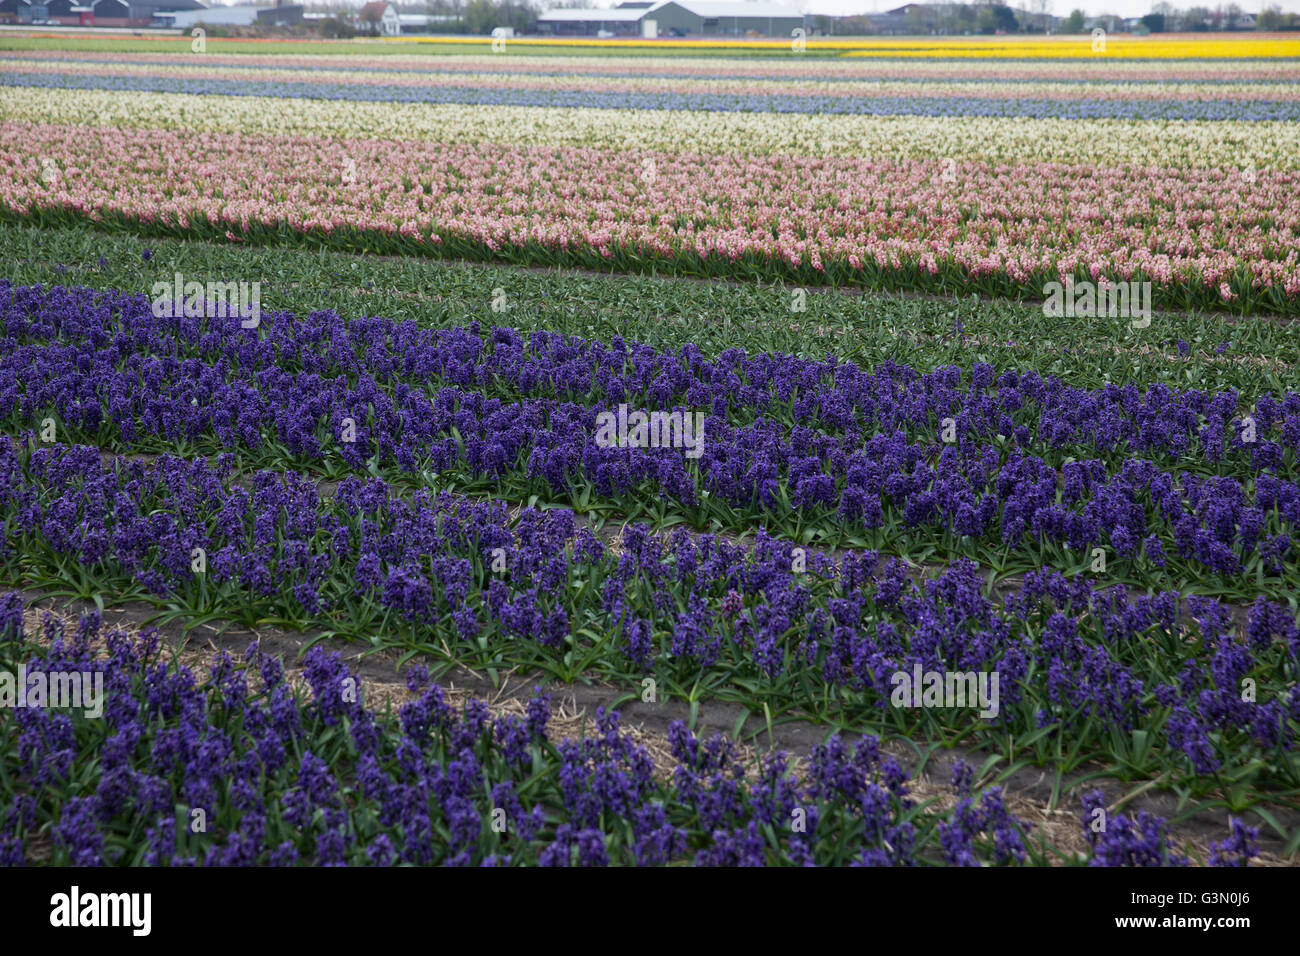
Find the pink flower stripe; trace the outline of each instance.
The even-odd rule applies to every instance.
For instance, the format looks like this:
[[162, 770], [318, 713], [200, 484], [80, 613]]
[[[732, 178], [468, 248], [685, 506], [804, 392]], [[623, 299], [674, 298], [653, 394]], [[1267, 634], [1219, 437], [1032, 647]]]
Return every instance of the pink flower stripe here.
[[1045, 277], [1084, 274], [1115, 279], [1147, 278], [1163, 289], [1187, 288], [1231, 300], [1243, 293], [1271, 296], [1275, 307], [1294, 312], [1300, 303], [1300, 172], [1090, 168], [1047, 164], [1006, 166], [940, 161], [887, 162], [853, 158], [753, 157], [625, 150], [247, 136], [237, 133], [106, 129], [3, 122], [0, 126], [0, 207], [18, 216], [116, 218], [147, 226], [239, 232], [269, 228], [328, 235], [357, 231], [404, 238], [415, 251], [447, 243], [501, 253], [578, 251], [612, 261], [620, 256], [771, 267], [775, 275], [810, 269], [836, 281], [869, 281], [882, 274], [991, 277], [1038, 296]]
[[[753, 77], [802, 80], [881, 79], [1056, 81], [1062, 78], [1061, 61], [1005, 61], [962, 58], [945, 60], [813, 59], [638, 58], [469, 55], [451, 57], [424, 55], [277, 55], [161, 53], [42, 50], [0, 51], [0, 61], [15, 60], [97, 64], [150, 64], [189, 67], [258, 67], [309, 72], [316, 68], [358, 72], [367, 70], [398, 71], [427, 74], [456, 73], [541, 74], [558, 73], [587, 76]], [[1131, 61], [1126, 60], [1069, 61], [1068, 79], [1108, 82], [1213, 82], [1222, 80], [1260, 82], [1300, 81], [1300, 61]]]

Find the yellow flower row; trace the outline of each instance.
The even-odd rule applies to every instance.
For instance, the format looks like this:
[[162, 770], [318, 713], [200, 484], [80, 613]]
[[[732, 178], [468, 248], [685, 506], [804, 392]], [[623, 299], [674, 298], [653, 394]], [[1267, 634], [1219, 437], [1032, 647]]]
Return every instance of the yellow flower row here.
[[931, 158], [1016, 164], [1055, 163], [1108, 166], [1244, 168], [1300, 170], [1300, 124], [1280, 122], [1220, 122], [782, 114], [388, 103], [0, 87], [0, 117], [17, 122], [131, 128], [162, 128], [277, 135], [464, 143], [487, 141], [508, 144], [660, 150], [675, 153], [737, 153], [868, 157], [890, 162]]
[[[1210, 36], [1190, 34], [1164, 34], [1145, 37], [1121, 34], [1108, 34], [1103, 49], [1097, 49], [1092, 35], [968, 37], [889, 37], [840, 40], [808, 37], [804, 42], [808, 50], [840, 51], [850, 57], [873, 56], [947, 58], [1084, 58], [1215, 59], [1300, 58], [1300, 37], [1271, 35]], [[507, 39], [506, 45], [557, 47], [599, 47], [611, 49], [642, 48], [790, 49], [791, 39], [738, 39], [678, 40], [561, 38], [523, 37]], [[427, 43], [489, 46], [493, 40], [483, 37], [410, 37], [385, 38], [388, 43]]]
[[923, 44], [916, 47], [857, 49], [846, 52], [846, 57], [897, 57], [1017, 59], [1073, 59], [1103, 61], [1110, 59], [1151, 59], [1174, 60], [1203, 59], [1287, 59], [1300, 57], [1300, 39], [1260, 38], [1199, 39], [1164, 42], [1160, 40], [1149, 42], [1151, 38], [1109, 34], [1104, 39], [1104, 44], [1087, 35], [1056, 38], [1059, 42], [1048, 40], [1013, 43], [990, 43], [977, 46], [958, 43], [938, 45]]

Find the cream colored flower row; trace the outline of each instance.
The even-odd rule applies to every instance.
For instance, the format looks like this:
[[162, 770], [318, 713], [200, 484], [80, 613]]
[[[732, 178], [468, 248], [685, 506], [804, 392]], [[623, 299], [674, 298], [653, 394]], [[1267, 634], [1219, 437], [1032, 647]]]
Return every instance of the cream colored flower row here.
[[56, 72], [80, 75], [218, 79], [254, 82], [358, 85], [369, 86], [506, 88], [519, 89], [739, 95], [792, 95], [854, 97], [972, 97], [1069, 100], [1130, 100], [1147, 99], [1192, 101], [1239, 100], [1293, 100], [1300, 96], [1300, 84], [1255, 82], [1229, 85], [1212, 83], [1174, 82], [1155, 84], [1100, 82], [1083, 85], [1066, 82], [1032, 81], [1009, 84], [994, 79], [963, 83], [935, 80], [863, 79], [833, 80], [790, 77], [779, 79], [659, 76], [614, 77], [573, 74], [516, 74], [493, 72], [432, 73], [428, 71], [373, 71], [209, 66], [202, 58], [195, 58], [184, 64], [141, 64], [22, 59], [0, 59], [0, 72]]
[[506, 144], [664, 150], [690, 154], [747, 153], [887, 159], [946, 158], [1020, 164], [1041, 162], [1111, 166], [1300, 169], [1300, 123], [983, 118], [888, 117], [412, 104], [0, 87], [0, 116], [19, 122], [121, 127], [452, 143], [494, 142]]

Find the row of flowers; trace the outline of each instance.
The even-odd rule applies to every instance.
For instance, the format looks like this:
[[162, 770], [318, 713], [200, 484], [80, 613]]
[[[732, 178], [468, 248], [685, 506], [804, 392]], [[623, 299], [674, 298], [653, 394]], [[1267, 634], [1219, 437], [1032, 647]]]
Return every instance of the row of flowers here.
[[[260, 308], [254, 333], [234, 303], [211, 302], [202, 282], [189, 300], [174, 297], [175, 276], [167, 275], [163, 297], [84, 287], [15, 286], [0, 279], [0, 338], [8, 346], [0, 362], [0, 417], [16, 414], [24, 425], [51, 408], [68, 427], [92, 427], [106, 421], [124, 437], [168, 419], [189, 438], [218, 429], [233, 442], [243, 430], [236, 393], [268, 403], [247, 421], [273, 427], [300, 417], [295, 410], [279, 411], [275, 390], [347, 389], [323, 402], [354, 410], [358, 390], [382, 393], [402, 407], [409, 385], [430, 401], [414, 418], [435, 420], [449, 388], [509, 402], [542, 398], [604, 412], [624, 404], [647, 410], [689, 407], [738, 427], [762, 419], [800, 433], [842, 436], [847, 451], [880, 436], [901, 433], [911, 442], [935, 443], [951, 417], [951, 434], [942, 440], [961, 453], [996, 438], [1062, 468], [1073, 462], [1114, 466], [1137, 457], [1185, 469], [1199, 459], [1205, 469], [1247, 477], [1292, 474], [1300, 448], [1300, 391], [1212, 392], [1130, 384], [1087, 389], [1029, 371], [997, 371], [987, 363], [920, 370], [888, 361], [870, 370], [831, 355], [819, 360], [733, 348], [708, 356], [692, 345], [669, 351], [618, 338], [609, 343], [540, 330], [525, 335], [507, 326], [473, 324], [444, 329], [373, 316], [346, 321], [332, 310], [304, 314]], [[298, 436], [277, 431], [278, 442], [298, 444]], [[386, 416], [371, 410], [374, 431]]]
[[[786, 755], [776, 752], [750, 768], [724, 738], [699, 739], [678, 721], [671, 728], [672, 778], [656, 775], [650, 752], [620, 728], [617, 713], [598, 712], [592, 735], [552, 742], [550, 695], [537, 694], [521, 716], [494, 714], [479, 700], [454, 709], [419, 668], [407, 672], [408, 701], [394, 717], [367, 708], [361, 680], [335, 656], [315, 648], [303, 662], [308, 693], [294, 690], [280, 661], [252, 645], [238, 661], [223, 651], [214, 656], [206, 680], [185, 665], [161, 660], [159, 634], [109, 631], [97, 615], [86, 615], [70, 633], [48, 616], [36, 633], [26, 633], [18, 594], [0, 596], [0, 663], [36, 674], [94, 672], [109, 689], [102, 721], [48, 708], [22, 708], [0, 728], [0, 755], [9, 769], [0, 784], [0, 865], [36, 864], [185, 866], [338, 865], [823, 865], [1014, 864], [1049, 859], [1031, 826], [1009, 811], [998, 787], [973, 792], [972, 768], [958, 761], [942, 800], [919, 801], [909, 793], [909, 775], [868, 736], [849, 746], [836, 735], [814, 749], [802, 774], [792, 773]], [[1079, 819], [1091, 866], [1186, 865], [1162, 820], [1146, 813], [1106, 815], [1100, 793], [1084, 794]], [[1212, 844], [1207, 862], [1217, 866], [1245, 866], [1258, 851], [1258, 832], [1233, 819], [1228, 837]]]
[[[291, 463], [323, 474], [379, 468], [417, 484], [448, 481], [525, 501], [529, 496], [635, 511], [649, 495], [663, 512], [744, 532], [756, 517], [829, 540], [918, 545], [971, 556], [990, 548], [1000, 559], [1072, 564], [1094, 547], [1110, 547], [1134, 580], [1162, 574], [1271, 577], [1293, 570], [1291, 539], [1300, 529], [1300, 486], [1291, 481], [1300, 437], [1300, 393], [1260, 396], [1251, 416], [1240, 415], [1237, 395], [1110, 388], [1094, 393], [977, 364], [967, 377], [953, 366], [925, 375], [891, 363], [868, 373], [852, 365], [730, 352], [712, 362], [690, 349], [676, 356], [536, 334], [527, 350], [516, 332], [496, 328], [489, 351], [476, 327], [436, 334], [377, 320], [346, 326], [334, 315], [316, 313], [300, 325], [288, 314], [270, 314], [261, 340], [238, 327], [238, 316], [219, 323], [154, 318], [145, 296], [102, 298], [97, 293], [6, 289], [3, 329], [11, 346], [0, 367], [0, 417], [16, 429], [39, 429], [51, 413], [56, 433], [127, 451], [197, 448], [208, 454], [229, 451], [265, 467]], [[633, 441], [601, 430], [627, 404], [677, 414], [677, 425]], [[40, 340], [41, 331], [72, 333], [69, 339]], [[1185, 469], [1193, 456], [1202, 459], [1202, 475]]]
[[233, 133], [262, 137], [299, 136], [463, 144], [491, 142], [529, 147], [590, 147], [613, 151], [654, 150], [690, 156], [720, 154], [850, 157], [897, 163], [930, 159], [1022, 165], [1049, 163], [1077, 166], [1236, 170], [1300, 170], [1300, 123], [1279, 123], [998, 118], [960, 118], [613, 110], [445, 104], [380, 103], [236, 96], [193, 96], [177, 93], [17, 88], [0, 85], [0, 115], [21, 123]]
[[469, 54], [446, 58], [423, 55], [238, 54], [118, 52], [27, 49], [0, 52], [0, 63], [113, 64], [215, 68], [230, 67], [263, 70], [334, 71], [436, 75], [442, 74], [547, 75], [589, 76], [836, 80], [998, 81], [1012, 83], [1050, 80], [1055, 83], [1208, 83], [1225, 84], [1286, 83], [1300, 80], [1300, 66], [1290, 59], [1124, 61], [1100, 57], [1070, 65], [1070, 78], [1062, 78], [1060, 63], [1025, 61], [1011, 62], [959, 59], [942, 63], [920, 60], [840, 59], [787, 57], [757, 59], [660, 57], [531, 55], [526, 57]]
[[420, 75], [403, 82], [354, 74], [336, 80], [293, 73], [290, 79], [253, 79], [245, 69], [205, 78], [201, 69], [149, 68], [149, 75], [91, 65], [86, 73], [57, 68], [0, 69], [0, 84], [22, 88], [56, 88], [121, 92], [180, 92], [187, 95], [249, 96], [409, 103], [643, 110], [802, 113], [982, 118], [989, 117], [1195, 121], [1297, 122], [1300, 118], [1300, 99], [1264, 98], [1268, 90], [1257, 90], [1260, 98], [1243, 96], [1221, 87], [1197, 97], [1189, 92], [1148, 96], [1122, 92], [1098, 95], [1075, 88], [1053, 93], [1013, 90], [990, 96], [990, 91], [939, 89], [929, 91], [908, 88], [887, 94], [884, 90], [823, 90], [811, 84], [796, 90], [784, 83], [764, 91], [759, 81], [720, 83], [718, 89], [699, 88], [705, 81], [675, 81], [676, 89], [662, 90], [663, 82], [538, 80], [527, 81], [457, 78], [444, 86]]
[[1153, 282], [1156, 307], [1235, 304], [1244, 312], [1300, 308], [1300, 257], [1293, 235], [1300, 208], [1297, 174], [1272, 171], [1127, 170], [1031, 165], [1003, 168], [984, 163], [833, 158], [710, 156], [642, 151], [296, 138], [158, 130], [95, 129], [13, 123], [0, 124], [0, 208], [41, 221], [114, 221], [201, 238], [283, 236], [285, 230], [330, 238], [350, 248], [355, 236], [372, 236], [395, 251], [547, 264], [597, 265], [735, 276], [1042, 297], [1047, 282], [1070, 276]]
[[980, 115], [980, 100], [1069, 101], [1090, 109], [1089, 103], [1149, 103], [1168, 100], [1183, 103], [1279, 103], [1300, 100], [1300, 82], [1170, 82], [1143, 84], [1130, 81], [1081, 83], [1077, 81], [1043, 80], [914, 80], [887, 78], [816, 79], [798, 76], [779, 79], [748, 77], [610, 76], [574, 72], [517, 74], [492, 71], [404, 71], [371, 67], [365, 69], [273, 68], [260, 64], [216, 65], [201, 57], [171, 63], [155, 64], [0, 59], [0, 83], [9, 75], [125, 77], [292, 84], [291, 89], [302, 89], [305, 82], [327, 86], [377, 87], [375, 99], [382, 99], [389, 88], [456, 89], [464, 96], [469, 89], [482, 92], [507, 90], [586, 93], [614, 97], [624, 94], [640, 94], [730, 97], [757, 102], [764, 97], [777, 97], [784, 103], [797, 96], [817, 99], [808, 103], [808, 112], [827, 112], [826, 98], [857, 99], [874, 105], [896, 98], [907, 113], [912, 99], [971, 100], [973, 114]]
[[1083, 61], [1110, 60], [1221, 59], [1231, 61], [1253, 58], [1295, 58], [1300, 55], [1300, 42], [1291, 33], [1227, 36], [1160, 34], [1145, 36], [1112, 33], [1107, 35], [1104, 49], [1097, 49], [1090, 35], [1059, 34], [1054, 36], [1008, 35], [991, 40], [984, 36], [968, 36], [876, 38], [838, 42], [834, 38], [818, 42], [819, 46], [842, 49], [847, 57], [900, 57], [943, 60], [949, 62], [966, 58], [984, 59], [1061, 60]]
[[[1300, 56], [1300, 42], [1290, 33], [1267, 33], [1254, 35], [1158, 34], [1144, 37], [1127, 34], [1110, 34], [1104, 51], [1095, 50], [1090, 35], [1061, 34], [1054, 36], [1008, 35], [995, 38], [976, 36], [839, 38], [815, 37], [806, 39], [806, 49], [848, 57], [901, 58], [950, 62], [964, 58], [1025, 60], [1062, 59], [1094, 61], [1100, 59], [1164, 60], [1277, 58], [1294, 59]], [[625, 53], [630, 49], [682, 51], [682, 43], [676, 39], [558, 37], [552, 38], [525, 37], [511, 40], [510, 48], [527, 48], [533, 53], [546, 49], [586, 48]], [[692, 39], [690, 49], [701, 52], [764, 51], [781, 57], [793, 49], [789, 38], [745, 39], [733, 37]], [[412, 46], [457, 47], [457, 53], [493, 48], [490, 37], [444, 36], [403, 38]]]
[[[1053, 735], [1068, 732], [1074, 757], [1119, 762], [1140, 774], [1168, 773], [1207, 789], [1227, 779], [1295, 786], [1298, 772], [1291, 755], [1300, 725], [1300, 634], [1293, 609], [1260, 598], [1250, 607], [1243, 635], [1228, 605], [1171, 591], [1143, 598], [1050, 571], [1033, 572], [998, 603], [974, 563], [956, 561], [932, 580], [915, 580], [901, 562], [868, 552], [806, 553], [761, 532], [752, 551], [708, 535], [655, 536], [639, 525], [625, 528], [616, 553], [563, 510], [539, 511], [422, 492], [404, 498], [383, 481], [346, 478], [328, 499], [295, 473], [265, 472], [235, 481], [231, 461], [104, 459], [95, 448], [58, 446], [33, 450], [0, 440], [0, 520], [5, 532], [0, 564], [7, 580], [77, 593], [149, 598], [187, 614], [325, 629], [380, 645], [404, 646], [473, 666], [595, 674], [631, 689], [653, 673], [670, 693], [692, 691], [813, 714], [823, 700], [837, 719], [913, 733], [1014, 735], [1040, 759], [1061, 758]], [[897, 699], [897, 673], [996, 674], [991, 698], [921, 707]]]

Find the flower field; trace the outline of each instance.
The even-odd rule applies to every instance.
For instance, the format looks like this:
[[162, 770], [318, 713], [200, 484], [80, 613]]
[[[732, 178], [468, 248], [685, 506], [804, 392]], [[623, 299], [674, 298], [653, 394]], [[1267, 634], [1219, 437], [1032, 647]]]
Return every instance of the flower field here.
[[[726, 47], [510, 42], [500, 54], [463, 40], [269, 47], [2, 37], [0, 55], [0, 862], [51, 866], [1230, 866], [1295, 864], [1300, 848], [1300, 47], [1286, 37], [1114, 37], [1101, 55], [1082, 37], [927, 38]], [[104, 690], [96, 708], [19, 700], [71, 673]]]
[[[248, 63], [183, 54], [24, 55], [0, 56], [0, 79], [16, 115], [0, 129], [0, 165], [6, 173], [0, 205], [10, 215], [47, 222], [87, 220], [202, 235], [290, 233], [340, 248], [357, 244], [405, 255], [504, 258], [525, 265], [561, 265], [944, 293], [969, 289], [985, 294], [1038, 299], [1044, 282], [1066, 277], [1151, 282], [1157, 306], [1295, 314], [1299, 308], [1296, 60], [1258, 61], [1246, 76], [1218, 60], [1213, 70], [1190, 70], [1178, 61], [1117, 61], [1093, 76], [1064, 82], [1030, 68], [994, 69], [958, 60], [939, 78], [931, 60], [913, 77], [909, 61], [814, 61], [810, 76], [748, 60], [681, 67], [670, 59], [580, 60], [534, 56], [501, 72], [482, 57], [445, 68], [438, 59], [273, 57]], [[130, 154], [132, 162], [105, 167], [97, 155]], [[662, 138], [641, 127], [659, 113]], [[203, 158], [175, 170], [180, 154]], [[880, 155], [869, 141], [891, 144]]]

